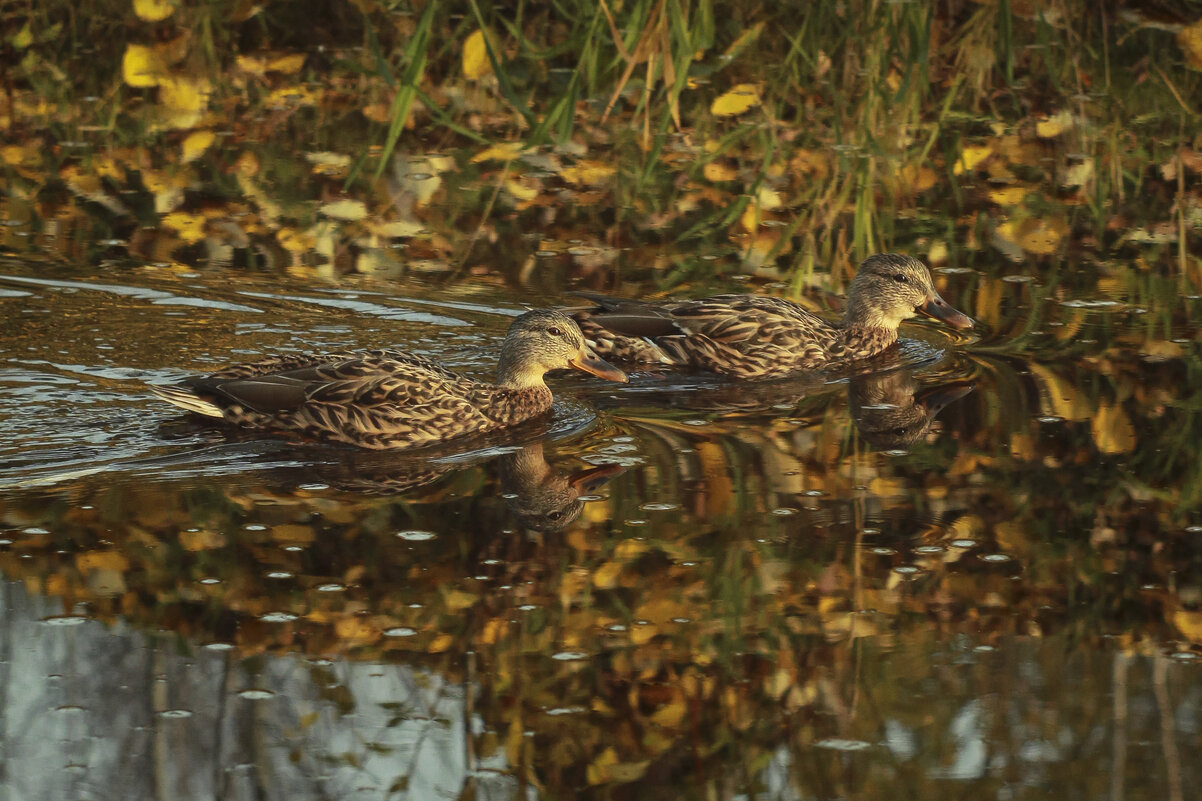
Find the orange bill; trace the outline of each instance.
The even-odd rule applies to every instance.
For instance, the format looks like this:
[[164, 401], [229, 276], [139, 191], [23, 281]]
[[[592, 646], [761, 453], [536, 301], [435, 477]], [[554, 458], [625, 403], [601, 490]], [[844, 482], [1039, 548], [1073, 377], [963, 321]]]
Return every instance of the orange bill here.
[[952, 307], [936, 293], [916, 310], [945, 323], [951, 327], [958, 330], [972, 329], [974, 325], [971, 318]]
[[589, 373], [604, 379], [624, 383], [628, 382], [628, 378], [624, 372], [598, 357], [589, 350], [581, 350], [579, 354], [569, 360], [569, 364], [576, 369]]

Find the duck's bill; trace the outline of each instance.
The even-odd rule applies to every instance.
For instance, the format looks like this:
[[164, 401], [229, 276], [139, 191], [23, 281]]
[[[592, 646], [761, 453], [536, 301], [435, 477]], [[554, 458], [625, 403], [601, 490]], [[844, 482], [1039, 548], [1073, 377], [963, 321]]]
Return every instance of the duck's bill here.
[[971, 318], [952, 307], [937, 294], [917, 309], [921, 313], [943, 322], [956, 330], [964, 330], [973, 328], [974, 324]]
[[583, 353], [569, 360], [569, 364], [574, 368], [607, 380], [625, 383], [629, 380], [625, 373], [607, 362], [592, 354]]

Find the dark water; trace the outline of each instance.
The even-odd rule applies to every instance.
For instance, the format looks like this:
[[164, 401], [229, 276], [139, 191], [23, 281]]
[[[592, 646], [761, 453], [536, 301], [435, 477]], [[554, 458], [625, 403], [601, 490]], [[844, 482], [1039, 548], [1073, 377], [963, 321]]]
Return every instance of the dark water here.
[[1103, 281], [1066, 270], [1013, 281], [1006, 266], [935, 274], [944, 296], [985, 323], [966, 338], [921, 323], [904, 327], [902, 347], [852, 375], [737, 387], [702, 375], [637, 373], [626, 387], [570, 375], [554, 382], [558, 403], [551, 418], [494, 440], [463, 443], [418, 458], [294, 445], [203, 425], [150, 398], [140, 385], [282, 351], [402, 344], [474, 375], [487, 376], [509, 315], [563, 296], [516, 295], [484, 282], [451, 289], [345, 280], [336, 285], [141, 267], [93, 272], [9, 262], [0, 271], [0, 654], [2, 795], [9, 798], [641, 798], [1193, 798], [1202, 780], [1202, 654], [1201, 373], [1196, 302], [1176, 280], [1134, 271]]

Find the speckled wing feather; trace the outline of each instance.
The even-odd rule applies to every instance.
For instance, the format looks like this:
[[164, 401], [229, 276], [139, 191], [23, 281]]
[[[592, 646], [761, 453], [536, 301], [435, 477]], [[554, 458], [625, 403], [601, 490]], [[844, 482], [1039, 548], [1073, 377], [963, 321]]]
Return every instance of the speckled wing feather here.
[[227, 369], [185, 382], [195, 393], [220, 407], [226, 420], [245, 426], [295, 432], [304, 436], [372, 448], [414, 447], [518, 422], [550, 407], [550, 392], [503, 390], [456, 374], [422, 357], [394, 349], [330, 354], [287, 356]]

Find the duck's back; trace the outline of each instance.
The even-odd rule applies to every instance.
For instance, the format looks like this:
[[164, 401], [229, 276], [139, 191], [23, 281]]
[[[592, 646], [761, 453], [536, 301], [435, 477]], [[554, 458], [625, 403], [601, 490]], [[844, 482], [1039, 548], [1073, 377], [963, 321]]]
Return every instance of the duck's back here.
[[470, 379], [446, 369], [423, 357], [395, 349], [313, 355], [297, 354], [226, 368], [209, 376], [189, 380], [186, 385], [198, 396], [218, 407], [225, 419], [243, 426], [293, 432], [305, 436], [371, 448], [415, 447], [520, 422], [550, 407], [550, 390], [510, 390]]

